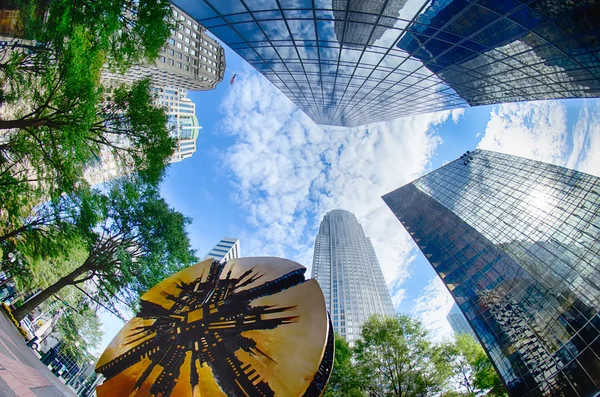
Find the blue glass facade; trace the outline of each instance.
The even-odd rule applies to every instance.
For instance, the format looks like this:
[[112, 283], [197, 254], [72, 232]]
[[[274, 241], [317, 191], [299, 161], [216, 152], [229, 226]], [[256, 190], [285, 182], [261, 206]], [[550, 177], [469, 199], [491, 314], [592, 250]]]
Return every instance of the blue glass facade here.
[[600, 0], [244, 0], [173, 0], [175, 4], [194, 18], [256, 68], [318, 124], [354, 126], [415, 114], [467, 106], [525, 100], [600, 96], [600, 43], [599, 38]]
[[385, 201], [407, 230], [445, 284], [481, 342], [504, 381], [511, 396], [595, 396], [600, 387], [600, 178], [544, 163], [492, 152], [477, 150], [471, 154], [472, 160], [459, 159], [385, 196]]
[[466, 334], [476, 338], [469, 324], [456, 303], [452, 307], [450, 311], [447, 316], [447, 320], [451, 326], [455, 334]]

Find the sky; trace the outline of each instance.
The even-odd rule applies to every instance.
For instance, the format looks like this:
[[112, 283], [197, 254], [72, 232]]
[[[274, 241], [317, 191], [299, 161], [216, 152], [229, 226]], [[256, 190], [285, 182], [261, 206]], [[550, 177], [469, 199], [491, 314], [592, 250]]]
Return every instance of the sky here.
[[[422, 320], [435, 341], [451, 336], [451, 329], [445, 318], [453, 302], [444, 286], [393, 214], [384, 203], [381, 196], [459, 157], [467, 150], [482, 148], [543, 161], [600, 176], [600, 100], [574, 100], [515, 103], [471, 108], [413, 116], [354, 128], [318, 126], [267, 80], [225, 45], [227, 68], [224, 80], [212, 91], [190, 92], [202, 130], [197, 141], [197, 152], [190, 158], [170, 166], [161, 192], [169, 204], [194, 220], [188, 229], [193, 247], [201, 258], [223, 237], [240, 238], [242, 256], [279, 256], [294, 260], [311, 269], [314, 243], [320, 222], [327, 211], [339, 208], [353, 212], [372, 241], [397, 312], [408, 313]], [[101, 352], [119, 330], [123, 323], [111, 315], [102, 313], [104, 340], [96, 351]], [[228, 82], [234, 72], [237, 76], [233, 86]]]

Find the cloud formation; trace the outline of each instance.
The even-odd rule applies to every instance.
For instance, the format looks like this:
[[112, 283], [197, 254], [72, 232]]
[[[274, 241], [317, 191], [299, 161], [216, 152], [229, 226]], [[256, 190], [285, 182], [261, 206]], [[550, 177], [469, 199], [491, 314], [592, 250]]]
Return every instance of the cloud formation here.
[[600, 161], [596, 160], [600, 157], [600, 102], [586, 99], [582, 104], [575, 122], [569, 122], [567, 115], [567, 109], [563, 101], [549, 101], [503, 104], [496, 107], [492, 110], [484, 135], [479, 144], [480, 148], [502, 152], [579, 170], [600, 176]]
[[446, 318], [447, 315], [454, 303], [454, 301], [439, 277], [433, 277], [424, 289], [422, 294], [415, 300], [411, 314], [420, 320], [428, 330], [432, 339], [436, 341], [440, 341], [452, 334], [452, 329]]
[[236, 189], [236, 200], [245, 212], [246, 222], [253, 227], [252, 235], [244, 236], [245, 251], [250, 255], [283, 255], [296, 260], [310, 268], [314, 241], [320, 221], [326, 212], [338, 208], [353, 212], [372, 241], [387, 282], [395, 293], [394, 302], [398, 305], [403, 297], [402, 282], [409, 276], [408, 271], [413, 246], [407, 234], [381, 199], [382, 195], [407, 183], [424, 173], [431, 158], [442, 141], [435, 133], [436, 127], [448, 120], [459, 121], [462, 111], [436, 113], [394, 120], [351, 129], [319, 126], [298, 110], [294, 104], [267, 81], [255, 72], [247, 71], [240, 76], [222, 104], [225, 133], [235, 135], [236, 143], [227, 151], [227, 161]]
[[[353, 212], [372, 241], [390, 290], [395, 307], [399, 307], [406, 294], [404, 282], [410, 277], [409, 266], [417, 253], [408, 235], [380, 198], [384, 194], [401, 186], [424, 174], [442, 141], [436, 130], [445, 122], [459, 122], [464, 111], [443, 112], [404, 118], [350, 129], [318, 126], [268, 81], [254, 71], [247, 70], [239, 74], [235, 84], [221, 105], [223, 116], [223, 132], [234, 136], [236, 143], [225, 151], [227, 170], [234, 185], [234, 198], [243, 211], [242, 216], [252, 230], [243, 236], [245, 254], [286, 256], [311, 268], [314, 241], [320, 221], [326, 212], [338, 207]], [[585, 102], [575, 123], [569, 121], [568, 112], [563, 102], [549, 101], [498, 105], [493, 108], [478, 147], [571, 167], [598, 175], [600, 168], [600, 101]], [[411, 313], [421, 319], [430, 330], [434, 339], [442, 339], [452, 333], [445, 317], [453, 304], [452, 299], [439, 279], [434, 277], [415, 301]]]

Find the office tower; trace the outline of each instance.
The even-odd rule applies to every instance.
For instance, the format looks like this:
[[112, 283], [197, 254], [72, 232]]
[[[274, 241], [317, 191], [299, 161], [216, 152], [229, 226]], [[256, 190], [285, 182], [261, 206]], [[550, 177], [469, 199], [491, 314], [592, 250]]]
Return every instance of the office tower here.
[[600, 388], [600, 195], [600, 178], [556, 166], [513, 156], [481, 150], [477, 150], [384, 196], [384, 200], [404, 226], [445, 284], [486, 350], [512, 396], [593, 396]]
[[312, 277], [317, 280], [324, 294], [327, 307], [333, 323], [334, 330], [352, 344], [360, 335], [361, 325], [373, 314], [394, 315], [394, 310], [390, 295], [370, 239], [364, 235], [363, 229], [353, 214], [344, 210], [333, 210], [326, 214], [321, 223], [315, 243], [312, 271]]
[[167, 108], [168, 120], [168, 126], [170, 129], [173, 137], [177, 139], [177, 147], [169, 162], [178, 162], [190, 157], [196, 152], [196, 141], [201, 127], [198, 122], [195, 105], [187, 95], [187, 91], [184, 89], [170, 86], [166, 87], [156, 88], [157, 98], [157, 102], [162, 106]]
[[[156, 105], [166, 108], [168, 119], [167, 126], [171, 132], [171, 136], [176, 139], [176, 147], [172, 156], [168, 159], [169, 163], [179, 162], [192, 156], [196, 151], [196, 142], [201, 127], [198, 122], [195, 105], [187, 95], [187, 90], [171, 86], [165, 87], [151, 87], [156, 96]], [[95, 165], [86, 170], [85, 179], [91, 185], [102, 183], [133, 172], [122, 164], [111, 150], [102, 150]], [[128, 146], [126, 141], [113, 142], [116, 146], [123, 147]]]
[[476, 337], [467, 321], [461, 311], [457, 304], [455, 303], [448, 314], [447, 319], [453, 330], [454, 334], [466, 334], [471, 336], [476, 339]]
[[222, 81], [226, 67], [225, 55], [224, 50], [220, 44], [206, 33], [206, 29], [191, 17], [177, 7], [172, 6], [174, 19], [177, 25], [165, 46], [159, 54], [158, 58], [153, 65], [138, 65], [131, 68], [124, 74], [105, 71], [102, 78], [109, 79], [114, 79], [119, 81], [132, 82], [142, 78], [150, 77], [154, 86], [175, 86], [190, 90], [207, 90], [214, 89], [218, 83]]
[[235, 238], [223, 238], [203, 259], [211, 257], [215, 260], [222, 261], [226, 261], [230, 259], [235, 259], [241, 257], [240, 248], [240, 243], [239, 239]]
[[255, 0], [173, 0], [176, 4], [245, 59], [284, 93], [317, 124], [356, 126], [416, 114], [474, 105], [553, 98], [592, 97], [600, 96], [600, 43], [598, 29], [600, 17], [600, 0], [496, 0], [386, 0], [275, 1]]

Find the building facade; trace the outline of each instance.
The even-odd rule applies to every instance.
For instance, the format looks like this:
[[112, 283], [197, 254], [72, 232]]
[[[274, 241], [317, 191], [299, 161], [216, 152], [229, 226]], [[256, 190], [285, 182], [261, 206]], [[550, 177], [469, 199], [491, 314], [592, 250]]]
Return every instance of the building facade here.
[[206, 29], [195, 20], [177, 7], [172, 6], [174, 19], [177, 25], [166, 45], [160, 53], [154, 65], [138, 65], [131, 68], [124, 74], [106, 71], [102, 78], [131, 82], [144, 78], [151, 77], [154, 86], [174, 86], [189, 90], [207, 90], [214, 89], [223, 79], [226, 68], [225, 53], [221, 45], [213, 38], [206, 33]]
[[170, 160], [171, 163], [181, 161], [192, 156], [196, 150], [196, 141], [201, 128], [196, 115], [196, 106], [187, 95], [187, 90], [172, 86], [156, 88], [157, 100], [158, 104], [166, 108], [168, 117], [168, 127], [170, 128], [172, 136], [177, 139], [177, 146]]
[[462, 334], [466, 334], [476, 338], [469, 324], [456, 303], [452, 307], [448, 314], [446, 318], [450, 325], [455, 335]]
[[241, 254], [240, 249], [240, 243], [239, 239], [235, 238], [227, 238], [227, 237], [220, 240], [217, 244], [203, 259], [211, 257], [215, 260], [220, 261], [226, 261], [232, 259], [240, 258]]
[[511, 396], [595, 396], [600, 386], [600, 178], [556, 166], [513, 156], [481, 150], [477, 150], [384, 196], [384, 200], [404, 226], [445, 284], [487, 352], [506, 385]]
[[332, 320], [334, 331], [343, 336], [350, 344], [360, 336], [362, 324], [372, 315], [379, 314], [391, 316], [394, 312], [392, 301], [373, 247], [369, 238], [365, 236], [362, 228], [353, 214], [343, 210], [334, 210], [327, 213], [321, 223], [315, 243], [312, 271], [312, 277], [316, 279], [324, 293], [326, 304]]
[[183, 9], [266, 77], [318, 124], [354, 126], [422, 113], [475, 105], [555, 98], [600, 97], [600, 38], [598, 22], [600, 18], [600, 0], [430, 0], [333, 0], [329, 1], [255, 0], [173, 0]]
[[[186, 89], [170, 86], [164, 87], [151, 87], [156, 97], [156, 105], [165, 107], [168, 118], [167, 126], [171, 132], [171, 136], [176, 139], [176, 146], [175, 150], [169, 159], [169, 163], [179, 162], [191, 157], [196, 151], [196, 142], [201, 128], [197, 118], [195, 105], [187, 95]], [[100, 154], [95, 165], [86, 170], [85, 179], [91, 186], [109, 181], [134, 171], [125, 165], [109, 150], [103, 150]], [[124, 141], [112, 142], [119, 146], [126, 147], [128, 143]]]

